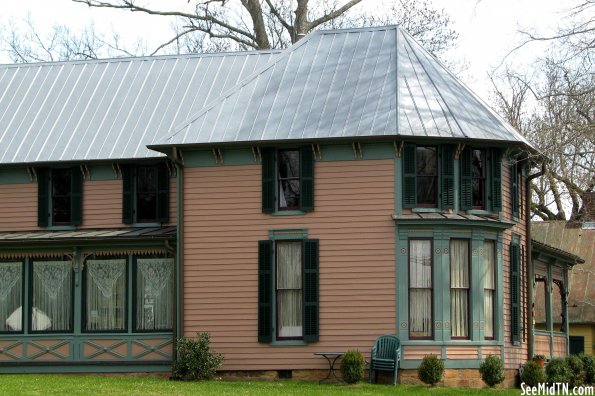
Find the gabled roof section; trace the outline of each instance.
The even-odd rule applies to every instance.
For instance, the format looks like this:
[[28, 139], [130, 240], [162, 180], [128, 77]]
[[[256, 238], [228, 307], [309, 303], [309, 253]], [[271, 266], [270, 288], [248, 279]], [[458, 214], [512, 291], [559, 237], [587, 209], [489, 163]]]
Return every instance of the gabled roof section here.
[[145, 147], [165, 137], [171, 128], [185, 120], [274, 57], [279, 51], [251, 52], [170, 56], [28, 64], [0, 65], [0, 163], [9, 164], [65, 161], [134, 159], [161, 156]]
[[193, 145], [244, 142], [259, 142], [390, 136], [473, 139], [528, 143], [523, 137], [504, 121], [403, 30], [395, 26], [384, 27], [325, 31], [317, 31], [309, 35], [248, 77], [173, 130], [170, 137], [151, 147], [189, 144]]

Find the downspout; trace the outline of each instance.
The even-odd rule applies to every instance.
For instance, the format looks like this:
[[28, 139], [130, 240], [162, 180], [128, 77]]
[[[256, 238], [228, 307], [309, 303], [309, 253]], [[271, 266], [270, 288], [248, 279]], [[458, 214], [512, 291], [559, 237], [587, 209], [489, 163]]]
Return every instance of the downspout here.
[[534, 352], [533, 303], [533, 298], [534, 294], [533, 285], [534, 275], [532, 258], [531, 233], [531, 212], [530, 208], [531, 202], [531, 181], [536, 178], [543, 176], [546, 171], [546, 162], [543, 158], [541, 165], [541, 170], [534, 174], [528, 176], [526, 180], [525, 196], [526, 206], [525, 204], [526, 216], [526, 231], [528, 246], [527, 252], [528, 274], [527, 281], [529, 294], [526, 301], [527, 307], [528, 328], [527, 332], [528, 344], [528, 359], [532, 359]]
[[183, 285], [182, 281], [183, 277], [183, 200], [184, 181], [183, 174], [183, 161], [176, 147], [173, 147], [171, 156], [170, 157], [174, 163], [176, 168], [176, 256], [174, 272], [174, 290], [176, 305], [174, 310], [173, 349], [173, 362], [177, 362], [177, 339], [183, 336]]

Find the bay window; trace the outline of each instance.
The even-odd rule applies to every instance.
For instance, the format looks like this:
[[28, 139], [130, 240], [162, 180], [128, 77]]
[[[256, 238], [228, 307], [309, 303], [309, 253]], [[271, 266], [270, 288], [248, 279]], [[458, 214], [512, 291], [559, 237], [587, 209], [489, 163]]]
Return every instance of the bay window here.
[[174, 260], [171, 258], [137, 258], [135, 268], [135, 286], [136, 290], [135, 303], [136, 310], [135, 317], [135, 329], [139, 331], [166, 330], [170, 330], [173, 328], [174, 296], [174, 280], [173, 276]]
[[450, 294], [451, 328], [451, 337], [464, 339], [469, 338], [469, 298], [470, 280], [469, 245], [469, 240], [463, 239], [450, 239], [450, 285], [451, 289]]
[[433, 312], [432, 295], [432, 241], [428, 239], [412, 239], [409, 243], [409, 320], [410, 338], [432, 338], [432, 333]]
[[485, 339], [494, 339], [494, 323], [495, 301], [496, 282], [495, 279], [496, 275], [495, 254], [495, 242], [487, 239], [484, 243], [483, 279], [484, 295], [484, 324], [485, 322], [484, 335]]
[[72, 331], [73, 298], [73, 273], [71, 261], [33, 261], [32, 266], [33, 271], [30, 322], [31, 331], [36, 332], [68, 332]]
[[126, 274], [127, 270], [126, 259], [101, 259], [99, 260], [88, 260], [86, 263], [86, 290], [85, 294], [86, 300], [86, 306], [85, 311], [86, 323], [85, 330], [90, 331], [107, 331], [124, 330], [126, 326]]

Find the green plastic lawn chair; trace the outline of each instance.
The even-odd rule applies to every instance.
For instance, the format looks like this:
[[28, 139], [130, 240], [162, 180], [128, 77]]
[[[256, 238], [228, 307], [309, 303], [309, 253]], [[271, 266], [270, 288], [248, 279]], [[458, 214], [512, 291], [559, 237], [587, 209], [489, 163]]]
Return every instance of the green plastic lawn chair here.
[[371, 351], [371, 358], [369, 372], [369, 381], [372, 382], [373, 374], [374, 372], [374, 382], [377, 382], [377, 377], [378, 371], [389, 371], [393, 373], [393, 385], [396, 385], [398, 377], [398, 369], [401, 357], [401, 350], [400, 341], [398, 337], [394, 335], [382, 335], [376, 339]]

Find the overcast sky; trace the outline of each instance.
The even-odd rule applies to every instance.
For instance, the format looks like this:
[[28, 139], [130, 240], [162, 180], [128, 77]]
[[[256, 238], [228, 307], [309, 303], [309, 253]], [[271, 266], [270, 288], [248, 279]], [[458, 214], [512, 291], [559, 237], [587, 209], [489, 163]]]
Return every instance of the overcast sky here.
[[[465, 82], [485, 100], [489, 101], [488, 95], [491, 87], [486, 73], [500, 63], [502, 58], [521, 41], [517, 29], [534, 29], [543, 34], [551, 33], [570, 7], [575, 4], [575, 0], [433, 0], [435, 8], [444, 8], [454, 22], [454, 28], [460, 35], [459, 46], [448, 54], [449, 58], [455, 60], [464, 59], [469, 68], [462, 75]], [[0, 24], [7, 24], [11, 19], [18, 23], [29, 15], [41, 31], [49, 31], [53, 25], [68, 25], [73, 30], [79, 30], [93, 21], [96, 31], [108, 33], [115, 31], [132, 42], [141, 36], [147, 43], [150, 51], [170, 35], [170, 22], [166, 18], [133, 13], [126, 11], [102, 9], [91, 9], [82, 4], [74, 3], [70, 0], [0, 0]], [[519, 68], [529, 68], [533, 60], [543, 50], [543, 46], [535, 44], [524, 48], [509, 59], [516, 62]], [[166, 0], [169, 8], [189, 7], [187, 0]], [[364, 4], [374, 7], [382, 4], [382, 0], [364, 0]], [[11, 60], [4, 54], [0, 54], [0, 63], [7, 63]]]

